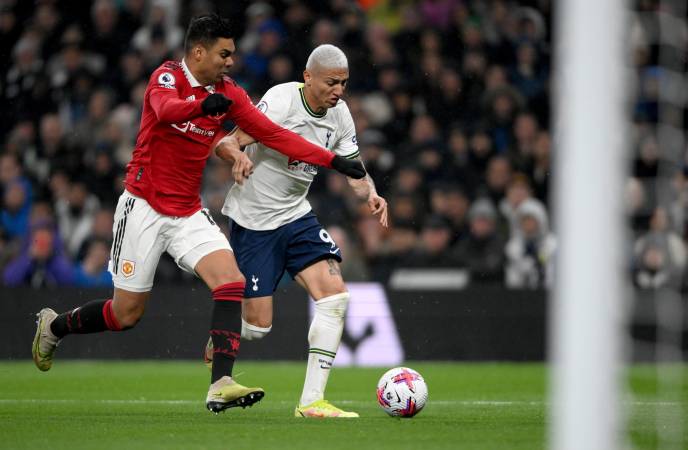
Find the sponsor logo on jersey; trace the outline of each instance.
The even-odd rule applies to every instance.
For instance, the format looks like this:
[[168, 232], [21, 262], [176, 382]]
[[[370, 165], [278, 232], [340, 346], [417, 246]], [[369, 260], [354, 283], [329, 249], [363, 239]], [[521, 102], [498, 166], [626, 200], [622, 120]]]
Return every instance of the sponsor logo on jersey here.
[[355, 144], [357, 143], [357, 138], [355, 134], [352, 139], [352, 143]]
[[134, 275], [135, 271], [135, 264], [137, 264], [133, 261], [123, 260], [121, 269], [124, 276], [127, 277]]
[[197, 127], [196, 125], [189, 121], [178, 125], [176, 124], [171, 124], [172, 127], [184, 133], [188, 131], [204, 136], [214, 137], [215, 132], [211, 130], [207, 130], [202, 128]]
[[168, 72], [165, 72], [160, 74], [158, 78], [158, 82], [161, 86], [166, 87], [173, 87], [176, 81], [175, 78], [172, 74]]
[[316, 165], [306, 163], [293, 158], [289, 158], [287, 168], [288, 170], [296, 172], [304, 172], [308, 173], [317, 174], [318, 170], [318, 166]]

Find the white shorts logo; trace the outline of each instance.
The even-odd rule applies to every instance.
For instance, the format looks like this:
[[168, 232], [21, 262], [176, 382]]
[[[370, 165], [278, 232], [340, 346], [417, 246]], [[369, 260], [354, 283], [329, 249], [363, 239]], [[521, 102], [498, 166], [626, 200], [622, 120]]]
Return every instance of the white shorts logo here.
[[175, 78], [171, 73], [167, 72], [163, 73], [161, 73], [158, 78], [158, 83], [162, 85], [171, 86], [175, 84]]
[[259, 278], [256, 278], [253, 274], [252, 279], [253, 284], [254, 282], [253, 291], [257, 291], [259, 289], [257, 285], [257, 283], [259, 280]]

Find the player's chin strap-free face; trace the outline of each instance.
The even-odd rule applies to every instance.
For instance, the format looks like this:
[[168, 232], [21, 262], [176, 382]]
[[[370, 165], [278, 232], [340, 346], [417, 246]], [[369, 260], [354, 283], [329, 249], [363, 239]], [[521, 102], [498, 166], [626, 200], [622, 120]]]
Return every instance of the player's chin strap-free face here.
[[349, 72], [348, 68], [325, 68], [317, 66], [313, 71], [304, 70], [305, 92], [308, 100], [315, 101], [317, 105], [309, 105], [318, 109], [322, 107], [329, 108], [336, 106], [336, 101], [332, 104], [331, 100], [338, 100], [343, 94], [349, 79]]
[[[199, 44], [194, 47], [191, 52], [191, 58], [194, 68], [190, 67], [194, 75], [201, 84], [206, 86], [221, 82], [222, 76], [227, 74], [229, 69], [233, 64], [232, 56], [235, 51], [235, 47], [233, 39], [223, 38], [218, 38], [216, 42], [208, 49]], [[198, 77], [195, 76], [198, 72]]]

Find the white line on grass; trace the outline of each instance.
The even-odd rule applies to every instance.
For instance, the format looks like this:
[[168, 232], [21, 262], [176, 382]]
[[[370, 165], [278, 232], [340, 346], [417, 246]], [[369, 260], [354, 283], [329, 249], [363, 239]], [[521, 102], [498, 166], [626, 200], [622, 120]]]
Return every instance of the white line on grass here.
[[[62, 403], [66, 404], [73, 403], [129, 404], [149, 404], [153, 405], [157, 404], [168, 405], [191, 405], [202, 404], [202, 401], [190, 400], [149, 400], [145, 399], [131, 400], [124, 400], [104, 399], [98, 400], [76, 399], [0, 399], [0, 403]], [[531, 401], [532, 402], [518, 401], [431, 401], [428, 404], [437, 405], [489, 406], [534, 406], [551, 405], [551, 402]], [[627, 401], [629, 402], [621, 402], [625, 405], [654, 406], [681, 406], [685, 402], [653, 402]], [[369, 402], [365, 401], [334, 401], [335, 404], [360, 405], [367, 405], [374, 402], [374, 400]], [[277, 403], [285, 405], [293, 405], [294, 401], [274, 401], [266, 400], [270, 403]]]

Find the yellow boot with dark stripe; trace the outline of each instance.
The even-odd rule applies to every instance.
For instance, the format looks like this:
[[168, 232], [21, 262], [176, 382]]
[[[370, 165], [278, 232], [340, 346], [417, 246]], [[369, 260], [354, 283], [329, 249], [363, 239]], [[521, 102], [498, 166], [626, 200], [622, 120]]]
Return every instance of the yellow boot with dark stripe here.
[[225, 376], [220, 379], [211, 385], [206, 400], [206, 405], [207, 409], [217, 414], [226, 409], [234, 407], [240, 407], [244, 408], [247, 406], [252, 407], [253, 404], [259, 403], [265, 394], [264, 390], [260, 388], [248, 388], [238, 384], [231, 376]]

